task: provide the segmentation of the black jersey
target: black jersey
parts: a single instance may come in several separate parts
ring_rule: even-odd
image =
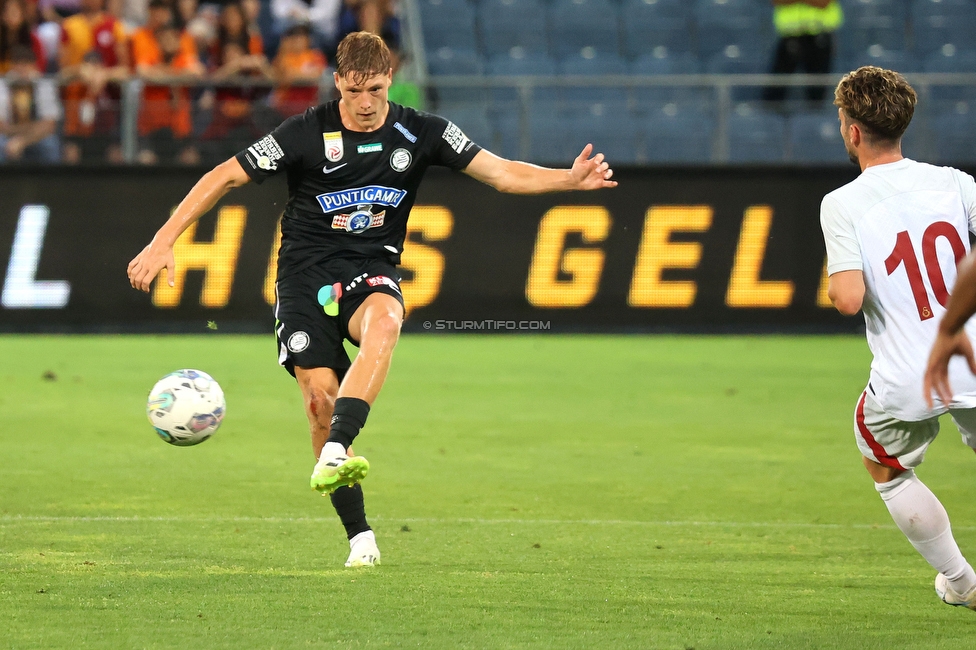
[[[287,173],[289,196],[282,221],[282,245],[279,252],[278,273],[279,279],[328,258],[379,258],[398,265],[406,233],[407,220],[426,168],[434,164],[464,170],[481,148],[469,140],[457,126],[441,117],[391,103],[385,124],[374,132],[354,132],[342,127],[337,99],[285,120],[277,129],[235,156],[248,175],[257,182],[283,171]]]

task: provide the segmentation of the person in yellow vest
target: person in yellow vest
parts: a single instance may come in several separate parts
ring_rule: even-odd
[[[843,11],[839,0],[772,0],[774,7],[774,24],[779,37],[771,74],[791,74],[801,72],[813,74],[829,73],[836,48],[834,32],[843,24]],[[770,86],[763,90],[763,99],[772,102],[781,102],[786,99],[787,87]],[[823,101],[828,89],[824,86],[808,86],[804,88],[804,97],[813,102]]]

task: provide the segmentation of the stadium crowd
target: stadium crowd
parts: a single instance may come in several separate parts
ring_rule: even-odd
[[[293,113],[298,113],[319,100],[319,82],[334,57],[336,45],[347,33],[363,30],[381,34],[394,51],[400,48],[400,28],[394,0],[11,0],[0,0],[0,162],[77,163],[84,160],[123,163],[120,134],[123,96],[127,81],[141,81],[137,125],[139,147],[135,159],[144,165],[165,162],[196,164],[203,159],[225,159]],[[326,93],[332,84],[321,84]]]

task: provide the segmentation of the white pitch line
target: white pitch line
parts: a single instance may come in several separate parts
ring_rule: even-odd
[[[856,529],[861,530],[884,529],[894,529],[895,525],[816,523],[797,522],[681,521],[600,520],[520,519],[511,518],[499,519],[477,518],[423,518],[369,517],[373,521],[393,523],[462,524],[495,525],[545,525],[564,526],[581,525],[590,526],[689,527],[764,528],[775,529]],[[206,523],[334,523],[335,517],[287,517],[163,516],[57,516],[35,515],[0,515],[0,524],[14,524],[20,522],[80,522],[130,523],[151,522]],[[956,531],[975,531],[976,526],[952,526]]]

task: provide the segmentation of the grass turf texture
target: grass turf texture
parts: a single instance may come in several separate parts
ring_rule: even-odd
[[[298,648],[415,646],[445,648],[966,648],[976,632],[976,614],[939,603],[932,588],[934,574],[895,528],[862,467],[852,439],[852,408],[867,376],[868,352],[858,337],[405,337],[397,348],[392,375],[356,447],[373,465],[364,488],[385,563],[372,571],[342,568],[348,547],[328,502],[307,489],[312,462],[299,393],[290,377],[275,366],[273,341],[267,337],[24,337],[0,336],[0,646],[14,648]],[[213,373],[227,392],[228,416],[215,438],[194,448],[174,448],[157,439],[142,410],[148,390],[161,375],[184,366]],[[970,498],[974,460],[949,424],[919,473],[946,504],[963,550],[976,554],[976,503]]]

